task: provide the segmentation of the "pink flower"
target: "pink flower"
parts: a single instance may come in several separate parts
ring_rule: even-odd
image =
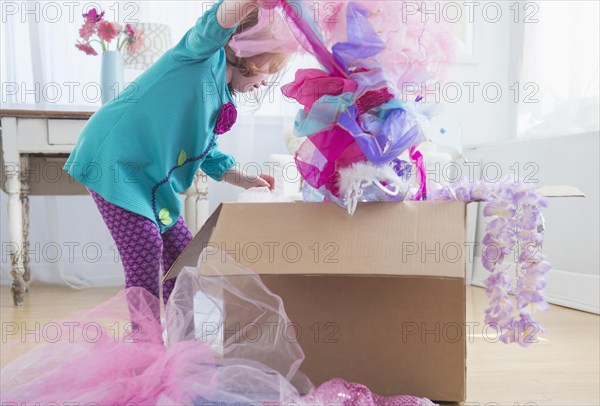
[[[111,41],[116,43],[116,51],[120,51],[126,44],[130,54],[137,52],[142,45],[143,41],[141,34],[136,31],[130,24],[122,25],[117,22],[113,22],[104,20],[104,12],[100,13],[93,7],[89,12],[83,15],[84,19],[84,23],[79,30],[81,40],[76,45],[77,48],[85,52],[89,55],[98,55],[90,45],[91,42],[96,41],[100,42],[102,47],[102,51],[109,51]]]
[[[95,32],[97,24],[95,22],[87,21],[86,21],[80,29],[79,32],[81,38],[87,41]]]
[[[76,43],[75,46],[80,50],[84,52],[88,55],[98,55],[97,53],[91,45],[86,43]]]
[[[125,30],[128,36],[133,37],[135,36],[135,31],[131,25],[126,23]]]
[[[140,31],[134,32],[134,34],[128,37],[126,47],[128,54],[133,54],[139,51],[143,45],[144,41],[144,31],[142,30]],[[132,29],[129,26],[129,29],[127,27],[126,30],[127,30]]]
[[[237,110],[232,102],[228,102],[222,106],[217,119],[214,130],[215,134],[222,134],[230,130],[233,125],[236,121],[237,117]]]
[[[92,8],[89,12],[83,15],[85,17],[86,21],[86,22],[97,23],[101,21],[105,13],[105,12],[100,13],[102,14],[98,14],[96,9]]]
[[[101,21],[98,25],[98,35],[104,40],[108,42],[112,41],[116,37],[118,33],[118,27],[114,23],[106,21]]]

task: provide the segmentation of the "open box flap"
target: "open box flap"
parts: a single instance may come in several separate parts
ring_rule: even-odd
[[[403,206],[408,208],[415,216],[389,216],[394,210],[393,203],[383,203],[382,209],[376,208],[379,202],[361,203],[361,207],[354,216],[350,216],[342,209],[333,203],[317,203],[295,202],[291,203],[249,203],[245,204],[233,203],[220,204],[164,276],[163,281],[176,277],[184,266],[196,266],[201,253],[211,242],[216,226],[220,226],[216,236],[219,243],[228,240],[234,243],[256,244],[259,240],[262,231],[266,229],[270,230],[267,240],[273,243],[284,243],[290,239],[289,223],[294,222],[294,240],[298,239],[298,234],[310,251],[309,239],[325,244],[329,243],[354,247],[354,250],[337,257],[355,257],[359,259],[368,258],[363,264],[371,263],[373,267],[363,273],[370,274],[374,267],[391,269],[398,259],[393,255],[388,258],[370,258],[369,244],[391,244],[397,239],[415,243],[419,241],[442,241],[449,230],[454,228],[449,224],[429,221],[427,214],[418,229],[414,223],[420,213],[417,209],[424,202],[404,202]],[[340,273],[345,264],[329,264],[323,273],[323,261],[309,264],[304,261],[282,263],[261,261],[260,273],[277,273],[277,269],[283,265],[294,268],[291,273],[302,273],[301,268],[309,269],[308,274],[331,273]],[[537,192],[547,197],[585,197],[584,193],[574,186],[553,185],[536,188]],[[388,229],[388,235],[375,234],[362,244],[356,242],[361,237],[352,232],[357,226],[362,230],[369,230],[372,226],[376,229]],[[372,210],[381,210],[382,214],[393,221],[378,220]],[[321,218],[315,218],[311,214],[316,206],[323,206],[319,211]],[[458,277],[455,273],[448,275],[446,269],[443,274],[429,273],[430,276],[445,276]],[[270,213],[262,217],[263,223],[256,223],[256,216],[262,213]],[[334,221],[337,230],[327,229],[328,221]],[[413,225],[405,230],[399,226],[399,222]],[[223,220],[219,222],[224,206],[227,214]],[[441,203],[432,201],[427,203],[442,204],[441,209],[450,202]],[[418,267],[424,267],[420,261],[411,265]],[[245,263],[248,267],[253,268],[253,263]],[[406,263],[404,267],[408,268],[412,263]],[[458,239],[449,237],[451,242]],[[378,266],[375,261],[383,261]],[[409,237],[405,233],[413,233]],[[321,253],[327,255],[329,251]],[[387,252],[392,252],[391,247]]]
[[[546,197],[585,197],[584,193],[576,187],[572,186],[560,185],[555,185],[551,186],[544,186],[536,189],[537,192]]]
[[[202,251],[207,245],[210,240],[213,230],[217,223],[223,204],[220,204],[203,225],[194,237],[174,262],[163,277],[163,283],[169,279],[176,277],[184,266],[197,266],[199,256]]]
[[[215,256],[217,251],[234,255],[239,263],[262,274],[343,275],[378,275],[465,278],[465,269],[459,262],[465,254],[465,234],[466,208],[463,202],[434,201],[414,202],[401,203],[377,202],[362,203],[360,208],[352,217],[334,203],[225,203],[213,214],[171,267],[164,280],[175,277],[185,266],[196,266],[202,250],[209,249]]]

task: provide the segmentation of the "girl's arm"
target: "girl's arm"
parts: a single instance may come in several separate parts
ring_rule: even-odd
[[[236,30],[235,24],[228,28],[224,28],[223,23],[225,19],[227,24],[231,24],[240,17],[244,17],[240,13],[243,9],[240,4],[245,4],[245,10],[249,11],[256,7],[256,0],[218,0],[196,20],[196,23],[188,31],[179,42],[170,52],[175,59],[180,62],[196,62],[205,60],[210,57],[227,43]],[[225,7],[224,3],[228,3]],[[236,15],[236,7],[238,12]]]
[[[267,8],[279,4],[279,0],[219,0],[199,17],[193,27],[187,32],[179,43],[170,51],[176,60],[183,62],[194,62],[204,60],[210,57],[219,49],[223,47],[234,33],[237,25],[249,13],[258,7]]]
[[[246,15],[252,11],[255,7],[259,7],[265,0],[224,0],[220,5],[217,11],[217,19],[222,28],[229,29],[233,27],[243,20]]]

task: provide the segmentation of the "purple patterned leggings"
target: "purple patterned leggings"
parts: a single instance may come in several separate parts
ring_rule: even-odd
[[[154,222],[145,217],[122,208],[107,201],[94,191],[88,188],[88,190],[92,196],[115,242],[124,267],[125,275],[125,288],[136,286],[144,288],[155,296],[159,297],[160,272],[161,264],[164,271],[168,270],[178,256],[192,239],[192,235],[181,216],[174,225],[167,230],[164,234],[160,234],[159,230]],[[165,282],[162,287],[163,301],[165,306],[175,283],[175,277]]]

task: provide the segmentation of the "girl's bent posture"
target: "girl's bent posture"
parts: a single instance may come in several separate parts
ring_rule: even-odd
[[[203,14],[181,40],[115,98],[100,108],[87,123],[63,168],[89,190],[117,246],[125,270],[125,287],[143,287],[159,298],[160,266],[166,272],[193,237],[181,216],[182,209],[179,194],[189,188],[198,169],[217,181],[223,180],[243,188],[274,187],[274,178],[265,174],[249,176],[239,170],[233,157],[218,150],[218,135],[229,130],[237,118],[236,104],[233,95],[239,92],[248,92],[264,86],[268,78],[285,67],[288,57],[287,53],[265,52],[245,58],[238,58],[227,43],[233,35],[244,32],[257,24],[260,7],[266,5],[260,0],[219,1]],[[176,280],[171,278],[162,288],[165,305]]]

